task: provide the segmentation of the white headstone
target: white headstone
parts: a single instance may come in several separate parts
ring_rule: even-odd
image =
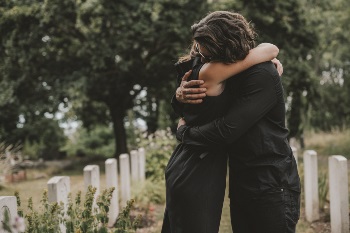
[[[345,157],[338,155],[333,156],[329,157],[329,178],[330,200],[330,209],[331,231],[333,233],[349,233],[349,208],[348,179],[348,175],[347,160]]]
[[[121,194],[121,206],[124,207],[125,207],[128,200],[130,200],[131,196],[130,176],[130,170],[129,155],[127,154],[121,154],[119,158],[120,160],[120,174]]]
[[[115,189],[112,197],[108,215],[109,219],[108,224],[109,227],[112,227],[117,219],[119,213],[119,209],[118,186],[118,177],[117,164],[117,160],[113,158],[112,158],[105,160],[106,178],[106,184],[107,188],[109,188],[114,187]]]
[[[48,187],[48,198],[49,202],[56,202],[58,203],[63,202],[65,206],[65,210],[66,210],[68,202],[68,195],[70,192],[70,177],[66,176],[55,176],[50,179],[47,183]]]
[[[139,177],[139,164],[138,151],[134,150],[132,150],[131,152],[130,150],[131,164],[131,175],[132,181],[138,181]]]
[[[100,175],[99,166],[97,165],[88,165],[84,167],[84,180],[85,188],[86,192],[88,190],[88,186],[91,185],[91,186],[96,188],[96,192],[94,196],[94,200],[93,209],[96,208],[97,208],[96,201],[97,197],[100,193]]]
[[[66,213],[68,206],[68,195],[70,192],[70,177],[66,176],[55,176],[50,179],[47,184],[48,186],[48,201],[51,202],[56,202],[60,204],[60,202],[63,202],[64,206],[64,210]],[[66,228],[64,224],[60,224],[61,233],[62,232],[66,232]]]
[[[17,210],[17,201],[15,196],[0,196],[0,224],[2,224],[2,222],[4,219],[4,212],[7,210],[9,214],[10,220],[11,222],[11,219],[18,215]],[[0,229],[1,231],[1,226]]]
[[[313,150],[306,150],[304,153],[304,181],[305,203],[305,210],[306,220],[310,222],[311,222],[315,221],[319,219],[319,205],[318,182],[318,174],[317,153]]]
[[[293,155],[295,159],[297,167],[298,167],[298,151],[296,147],[291,147]]]
[[[146,171],[145,166],[146,163],[145,150],[144,148],[139,148],[139,154],[138,152],[139,160],[138,158],[139,164],[139,180],[144,182],[146,174],[145,176]]]
[[[296,147],[294,148],[300,149],[300,146],[296,138],[294,137],[293,137],[289,139],[289,143],[291,147]]]

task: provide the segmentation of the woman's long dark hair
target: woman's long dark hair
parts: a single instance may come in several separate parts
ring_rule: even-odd
[[[191,48],[190,54],[181,58],[180,61],[187,60],[198,55],[195,49],[195,42],[197,42],[207,50],[211,57],[211,61],[227,63],[233,63],[239,60],[243,60],[248,54],[250,49],[254,48],[257,35],[252,27],[241,14],[226,11],[216,11],[209,14],[191,27],[194,42]]]

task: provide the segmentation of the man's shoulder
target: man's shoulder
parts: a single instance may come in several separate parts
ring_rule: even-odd
[[[246,77],[254,75],[255,76],[259,75],[278,76],[278,74],[277,70],[274,65],[271,61],[267,61],[267,62],[260,63],[253,66],[244,71],[237,75],[237,78],[246,78]]]
[[[258,70],[262,71],[265,70],[265,71],[274,73],[277,72],[277,71],[274,65],[271,61],[266,61],[268,62],[263,62],[255,65],[247,69],[247,71],[260,71]]]

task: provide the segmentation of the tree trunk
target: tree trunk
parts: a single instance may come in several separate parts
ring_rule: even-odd
[[[149,111],[149,115],[146,120],[147,128],[147,132],[148,134],[152,134],[158,129],[159,125],[158,126],[159,112],[159,105],[160,103],[158,98],[150,98],[148,104]],[[156,105],[155,109],[153,108],[153,104],[157,104]]]
[[[128,153],[127,142],[126,132],[124,124],[124,118],[126,115],[126,111],[121,108],[116,108],[110,107],[111,116],[113,125],[113,129],[115,138],[115,157],[118,158],[120,154],[124,153]]]
[[[301,122],[301,114],[302,106],[301,93],[298,91],[297,91],[293,93],[293,97],[292,102],[290,115],[289,120],[289,131],[290,129],[289,137],[295,137],[299,140],[302,133]]]

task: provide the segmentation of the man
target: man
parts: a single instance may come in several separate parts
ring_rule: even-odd
[[[180,120],[177,133],[177,137],[182,143],[216,148],[226,146],[229,156],[229,192],[232,228],[234,233],[289,233],[294,232],[299,217],[300,205],[300,182],[295,160],[287,140],[288,131],[285,125],[285,105],[281,81],[276,69],[271,62],[266,62],[254,66],[243,72],[229,79],[226,84],[230,90],[232,97],[229,108],[224,116],[209,123],[198,127],[188,127],[184,121]],[[198,104],[205,95],[200,88],[190,88],[197,85],[199,80],[186,81],[186,74],[184,80],[176,92],[176,99],[173,98],[172,103],[175,109],[181,108],[181,103]]]

